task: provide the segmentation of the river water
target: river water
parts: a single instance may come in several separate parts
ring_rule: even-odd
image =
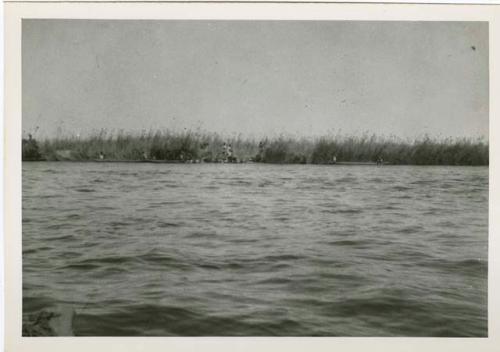
[[[74,308],[73,328],[75,335],[98,336],[174,335],[267,336],[487,336],[488,167],[340,166],[237,164],[189,164],[24,162],[23,170],[23,317],[62,306]]]

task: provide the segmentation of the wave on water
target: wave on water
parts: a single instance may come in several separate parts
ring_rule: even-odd
[[[330,166],[225,164],[83,163],[23,163],[23,336],[59,334],[56,322],[69,321],[58,314],[67,308],[72,312],[71,329],[75,336],[467,336],[483,337],[488,335],[488,168]]]

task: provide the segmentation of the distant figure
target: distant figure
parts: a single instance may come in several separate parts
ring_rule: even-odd
[[[148,158],[147,152],[145,151],[144,151],[142,156],[143,158],[143,160],[147,160]]]
[[[102,160],[104,159],[104,153],[101,151],[99,154],[99,159]]]
[[[259,144],[258,149],[259,147],[259,151],[255,159],[255,161],[260,162],[264,161],[263,160],[264,155],[265,141],[260,141]]]
[[[227,161],[228,149],[228,147],[226,143],[224,141],[222,152],[222,161],[225,162]]]
[[[380,155],[377,160],[377,165],[381,165],[379,166],[383,165],[383,159]]]
[[[222,151],[221,151],[224,156],[225,156],[225,155],[227,151],[227,146],[225,142],[224,142],[222,147]]]
[[[228,158],[230,162],[234,162],[233,163],[238,161],[234,153],[234,151],[231,145],[229,145],[228,150]]]
[[[333,158],[332,163],[335,164],[336,164],[337,160],[336,155],[334,155]]]

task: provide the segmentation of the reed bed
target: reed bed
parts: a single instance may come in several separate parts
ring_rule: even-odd
[[[242,162],[321,164],[331,164],[335,158],[337,162],[374,162],[382,160],[391,164],[426,165],[489,165],[489,144],[481,139],[461,138],[453,138],[439,139],[426,136],[412,140],[405,140],[395,137],[386,137],[366,134],[359,136],[328,135],[314,138],[300,138],[282,135],[277,137],[258,139],[245,137],[241,135],[225,136],[215,133],[196,131],[175,132],[169,131],[150,131],[136,134],[121,132],[111,133],[103,130],[96,132],[85,138],[80,138],[75,136],[47,139],[40,141],[33,139],[23,139],[23,160],[46,160],[51,161],[62,160],[83,161],[99,159],[108,160],[162,160],[192,162],[216,162],[225,160],[223,144],[231,145],[235,161]]]

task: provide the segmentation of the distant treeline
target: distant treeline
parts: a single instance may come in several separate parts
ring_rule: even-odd
[[[224,143],[231,146],[231,155],[229,161],[240,162],[288,163],[309,164],[327,164],[336,162],[376,162],[381,160],[393,164],[430,165],[489,165],[489,144],[479,139],[456,138],[438,139],[426,137],[411,141],[392,137],[382,137],[373,135],[353,136],[326,136],[317,138],[277,137],[257,140],[240,136],[225,138],[217,133],[153,131],[141,134],[116,133],[112,134],[102,131],[85,138],[67,137],[48,139],[38,141],[31,137],[22,140],[22,160],[45,160],[49,161],[66,160],[80,161],[95,160],[164,160],[186,162],[220,162],[228,159]]]

